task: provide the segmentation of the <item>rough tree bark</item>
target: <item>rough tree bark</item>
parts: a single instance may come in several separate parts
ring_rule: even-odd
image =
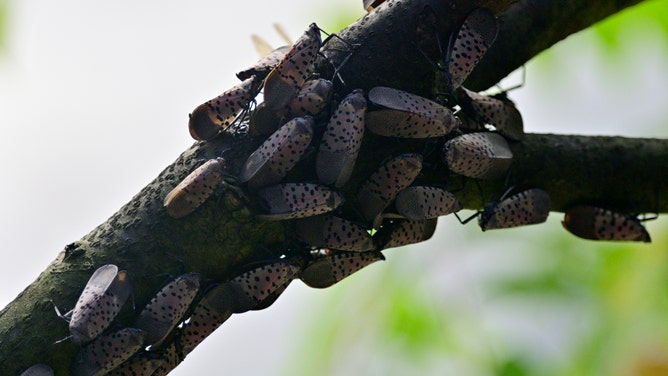
[[[168,216],[162,205],[164,197],[175,185],[204,160],[221,155],[223,149],[233,175],[259,141],[247,138],[220,137],[210,142],[196,143],[108,220],[79,240],[67,246],[34,282],[0,313],[0,367],[4,374],[17,374],[34,363],[46,363],[55,368],[57,374],[67,374],[78,347],[71,342],[53,343],[68,335],[67,325],[55,316],[50,299],[62,307],[72,307],[91,273],[102,264],[114,263],[133,276],[137,306],[141,308],[165,280],[149,277],[166,273],[174,275],[192,271],[201,273],[207,283],[229,279],[245,265],[272,255],[278,256],[295,247],[289,222],[260,222],[253,218],[258,207],[251,194],[231,180],[222,183],[215,196],[190,216],[176,220]],[[497,41],[466,84],[470,88],[483,89],[492,85],[534,56],[564,38],[639,1],[635,0],[609,0],[593,2],[588,0],[475,0],[393,0],[361,19],[339,34],[348,42],[360,45],[340,72],[346,83],[336,88],[338,96],[358,87],[365,90],[378,85],[392,86],[430,97],[438,90],[439,77],[436,70],[417,48],[415,38],[417,17],[427,4],[439,15],[438,31],[440,40],[446,40],[454,25],[475,7],[489,7],[499,16],[501,28]],[[554,211],[559,211],[578,201],[601,201],[636,212],[668,211],[668,140],[528,134],[523,142],[512,144],[515,157],[510,183],[545,188],[552,198]],[[363,179],[385,156],[412,146],[408,142],[393,144],[383,143],[370,137],[358,162],[352,186]],[[445,171],[436,154],[426,164],[425,183],[444,183]],[[459,194],[466,208],[479,208],[481,203],[478,188],[471,184]],[[327,46],[326,53],[335,63],[343,59],[346,48],[335,39]],[[492,181],[482,185],[487,198],[503,189],[503,181]],[[126,307],[117,321],[130,326],[136,314]],[[420,46],[433,60],[439,59],[437,46]],[[317,70],[325,76],[331,73],[331,64],[321,61]],[[296,170],[290,176],[299,177],[300,171]]]

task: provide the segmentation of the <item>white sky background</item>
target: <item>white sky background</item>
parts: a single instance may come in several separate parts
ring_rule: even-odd
[[[239,82],[233,74],[259,58],[248,37],[255,32],[275,46],[283,44],[270,25],[274,22],[282,24],[295,39],[314,21],[326,29],[333,11],[343,6],[362,17],[361,1],[316,2],[300,0],[237,2],[209,1],[174,2],[150,1],[72,1],[23,0],[11,2],[7,43],[0,56],[0,208],[0,236],[4,261],[0,265],[0,306],[5,306],[47,266],[65,245],[81,237],[108,218],[193,142],[187,132],[187,114],[196,106]],[[668,82],[666,42],[659,39],[642,44],[629,32],[625,58],[604,69],[596,48],[590,47],[591,36],[577,35],[558,45],[559,60],[547,64],[548,76],[537,72],[546,65],[528,64],[526,87],[510,94],[524,115],[526,131],[541,132],[622,135],[637,137],[666,137]],[[295,303],[327,292],[292,286],[269,310],[234,316],[210,339],[197,349],[173,374],[185,375],[204,370],[233,374],[272,374],[285,352],[290,350],[291,326],[300,317],[294,309],[304,305]],[[614,81],[608,74],[613,68],[618,73]]]

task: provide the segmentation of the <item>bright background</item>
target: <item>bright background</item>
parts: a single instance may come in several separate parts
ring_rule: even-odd
[[[435,238],[424,244],[386,251],[387,259],[327,290],[312,290],[296,281],[270,309],[233,316],[172,374],[320,375],[455,375],[564,375],[658,375],[668,372],[667,220],[646,223],[654,242],[650,245],[599,243],[575,239],[560,228],[561,215],[554,213],[545,225],[482,234],[474,223],[462,228],[453,218],[441,218]],[[237,83],[234,73],[259,58],[248,37],[255,32],[274,46],[284,44],[270,25],[277,21],[296,39],[313,21],[333,32],[364,14],[360,1],[316,2],[303,0],[236,2],[208,1],[172,2],[154,1],[0,0],[0,233],[3,261],[0,265],[0,305],[6,305],[45,268],[63,246],[89,232],[116,211],[192,143],[186,128],[187,115],[195,106]],[[667,138],[668,134],[668,7],[665,2],[651,1],[566,40],[527,64],[527,85],[511,93],[523,115],[526,131]]]

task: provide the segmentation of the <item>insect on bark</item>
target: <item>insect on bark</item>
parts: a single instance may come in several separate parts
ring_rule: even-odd
[[[399,90],[387,87],[378,86],[371,89],[369,93],[369,100],[374,104],[385,108],[367,112],[366,125],[372,133],[388,137],[415,138],[426,138],[441,137],[458,127],[459,121],[448,108],[423,97]]]
[[[529,189],[505,198],[506,194],[504,194],[498,203],[494,202],[487,205],[480,214],[479,221],[479,225],[483,231],[494,229],[508,228],[541,223],[545,222],[549,214],[551,201],[549,195],[544,191],[540,189]]]
[[[314,69],[314,62],[318,52],[322,44],[320,33],[320,28],[313,22],[309,28],[293,45],[283,58],[267,76],[264,81],[264,102],[269,110],[279,110],[287,106],[300,90],[305,81],[312,76]]]
[[[132,291],[132,286],[125,270],[119,271],[117,265],[109,264],[97,269],[90,278],[80,296],[73,310],[64,316],[55,308],[59,316],[69,320],[69,329],[74,343],[85,343],[93,340],[107,328],[119,312]]]
[[[433,236],[437,225],[437,218],[431,218],[433,219],[417,220],[394,219],[390,221],[385,221],[382,228],[374,235],[375,242],[381,250],[413,244],[428,240]]]
[[[363,252],[373,250],[374,246],[371,236],[365,228],[355,223],[339,217],[327,215],[300,219],[295,222],[295,226],[297,235],[300,239],[311,246],[319,248],[326,248],[345,251]]]
[[[281,291],[296,277],[301,267],[282,260],[260,266],[242,274],[228,282],[231,286],[235,297],[232,307],[233,313],[241,313],[251,310],[258,309],[258,306],[265,308],[269,305],[265,302],[268,298],[273,303],[278,296],[274,293]]]
[[[207,200],[221,181],[223,172],[226,166],[225,161],[222,157],[209,160],[191,173],[173,189],[167,194],[164,200],[164,205],[169,215],[175,218],[181,218],[191,213]]]
[[[301,273],[300,278],[307,286],[315,288],[327,288],[367,266],[377,261],[386,260],[381,252],[374,252],[354,253],[340,252],[330,255],[324,256],[313,261],[308,264]]]
[[[140,314],[135,324],[136,327],[145,331],[145,340],[147,345],[158,347],[175,326],[180,322],[199,290],[200,280],[199,274],[195,273],[189,273],[178,277],[167,284],[157,293],[145,307]]]
[[[72,375],[78,376],[102,375],[107,373],[123,363],[134,354],[141,350],[144,337],[144,331],[134,328],[124,328],[105,336],[101,336],[81,349],[72,365]]]
[[[332,211],[341,205],[344,199],[343,195],[323,185],[308,183],[285,183],[264,188],[258,191],[258,195],[267,213],[256,215],[259,220],[282,220],[314,216]]]
[[[313,133],[313,117],[299,117],[293,119],[285,124],[275,132],[249,156],[241,170],[239,178],[240,182],[248,182],[250,188],[256,188],[277,183],[295,166],[310,144]]]
[[[395,206],[400,215],[410,220],[418,220],[434,218],[452,213],[460,210],[464,207],[455,195],[441,188],[425,186],[409,187],[401,191],[396,197]]]
[[[613,211],[609,209],[587,205],[577,205],[566,210],[562,224],[564,228],[573,234],[581,238],[593,240],[626,241],[634,241],[651,242],[650,235],[637,217]]]
[[[507,172],[511,165],[513,156],[508,142],[499,134],[487,132],[476,132],[462,135],[449,140],[444,144],[443,151],[443,159],[450,171],[467,177],[481,179],[496,179],[504,176]]]
[[[358,156],[364,132],[366,102],[360,89],[356,89],[345,97],[337,107],[330,119],[321,141],[316,160],[316,171],[319,179],[322,183],[340,188],[349,180]]]
[[[254,75],[216,97],[200,105],[193,110],[189,117],[189,132],[194,139],[199,141],[212,139],[221,132],[225,131],[235,120],[241,111],[247,109],[251,101],[255,98],[259,91],[262,81]]]
[[[489,9],[483,8],[478,8],[469,14],[456,35],[451,36],[449,47],[446,58],[446,69],[445,73],[446,79],[446,92],[451,93],[456,89],[461,86],[494,41],[498,32],[498,24],[494,15]]]
[[[411,184],[422,169],[422,156],[418,154],[412,154],[403,154],[388,160],[380,166],[380,168],[370,175],[368,179],[364,182],[358,192],[357,197],[359,208],[363,218],[368,221],[374,220],[386,208],[399,192]]]
[[[514,141],[518,141],[522,139],[524,134],[523,127],[523,121],[520,113],[511,101],[505,97],[486,96],[469,90],[463,87],[459,87],[456,92],[457,102],[465,113],[474,121],[484,127],[485,124],[493,125],[497,132],[507,138]]]

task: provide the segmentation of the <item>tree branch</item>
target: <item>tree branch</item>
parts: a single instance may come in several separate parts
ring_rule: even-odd
[[[162,205],[165,195],[204,160],[224,154],[234,175],[259,141],[245,137],[218,137],[212,141],[194,144],[113,216],[80,240],[67,246],[37,279],[0,313],[0,368],[9,374],[18,374],[32,364],[45,363],[55,368],[58,374],[67,374],[78,347],[71,342],[53,343],[68,335],[67,325],[55,316],[50,299],[63,308],[71,308],[92,272],[102,264],[113,263],[128,271],[134,282],[137,306],[142,307],[166,280],[161,273],[201,272],[207,284],[228,279],[239,273],[244,265],[297,250],[290,222],[259,222],[254,217],[258,207],[251,194],[230,182],[223,182],[214,196],[192,214],[182,219],[174,219],[168,216]],[[340,72],[346,83],[336,88],[339,97],[356,87],[366,90],[378,85],[392,86],[430,97],[438,91],[438,72],[419,50],[435,61],[441,58],[437,45],[416,39],[418,17],[428,5],[439,15],[437,28],[438,38],[443,41],[473,8],[486,5],[503,19],[500,37],[471,79],[471,87],[482,88],[494,83],[531,57],[565,37],[635,2],[606,1],[593,3],[585,0],[567,2],[521,1],[504,13],[513,1],[472,1],[403,0],[388,2],[343,31],[341,37],[358,47]],[[511,145],[515,156],[510,183],[545,188],[552,198],[555,211],[581,201],[600,201],[631,211],[668,211],[668,141],[659,140],[529,134],[522,142]],[[349,196],[364,178],[387,156],[405,150],[426,150],[423,182],[431,184],[457,184],[456,180],[447,181],[448,174],[440,160],[440,145],[421,142],[388,142],[384,138],[368,136],[353,177],[344,191]],[[458,194],[467,208],[479,208],[482,202],[477,187],[469,184]],[[348,56],[348,46],[333,38],[324,51],[335,64]],[[484,196],[491,197],[503,190],[503,181],[483,183]],[[131,326],[137,313],[126,307],[117,320]],[[331,63],[320,61],[317,70],[324,76],[331,76]],[[304,168],[291,173],[290,179],[308,176]]]

